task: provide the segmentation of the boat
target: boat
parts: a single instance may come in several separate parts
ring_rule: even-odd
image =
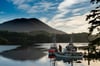
[[[54,35],[53,40],[53,44],[51,44],[49,51],[48,49],[49,56],[47,57],[51,58],[55,58],[55,53],[59,52],[58,51],[56,41],[56,35]]]
[[[68,60],[72,59],[76,60],[74,59],[80,60],[84,57],[83,56],[81,52],[79,53],[80,52],[76,53],[58,53],[60,52],[57,53],[57,52],[53,54],[57,57],[56,58],[66,59],[70,59]]]
[[[83,57],[83,56],[82,52],[77,52],[77,46],[76,48],[73,44],[72,36],[70,39],[69,45],[65,47],[64,51],[62,52],[56,52],[55,55],[57,58],[61,58],[64,59],[62,58],[71,59],[80,59],[80,61]]]
[[[77,48],[73,45],[72,37],[71,36],[70,41],[68,45],[69,46],[66,46],[63,52],[58,52],[57,48],[56,43],[53,44],[49,50],[49,56],[53,57],[52,56],[54,57],[52,58],[55,58],[60,59],[58,58],[63,59],[71,60],[72,59],[77,60],[75,59],[80,60],[84,57],[83,56],[82,52],[77,52]]]

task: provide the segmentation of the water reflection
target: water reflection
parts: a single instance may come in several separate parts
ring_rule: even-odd
[[[57,57],[53,56],[55,57],[48,55],[49,60],[50,58],[51,66],[58,66],[56,62],[64,61],[63,62],[63,63],[67,63],[71,65],[72,66],[74,66],[74,63],[81,63],[81,62],[83,58],[65,58],[59,57],[55,56]]]
[[[43,51],[43,49],[41,48],[35,48],[38,46],[26,46],[28,47],[24,46],[26,47],[20,46],[22,47],[17,47],[17,48],[5,51],[1,52],[0,55],[7,58],[15,60],[23,61],[28,60],[33,60],[31,61],[35,60],[33,61],[38,60],[41,58],[46,55]]]
[[[76,63],[78,63],[79,65],[80,66],[95,66],[93,65],[98,66],[99,66],[100,62],[100,52],[96,53],[98,52],[94,53],[91,53],[87,54],[88,50],[86,50],[87,48],[87,46],[82,45],[84,46],[79,46],[78,48],[79,52],[81,50],[84,54],[84,56],[83,60],[79,60],[78,62],[78,59],[69,59],[71,60],[67,59],[57,58],[57,57],[52,59],[51,57],[50,59],[52,66],[58,66],[57,63],[58,62],[63,61],[63,63],[69,63],[66,65],[70,64],[70,66],[77,66],[73,64]],[[87,53],[84,53],[85,51]],[[79,63],[80,63],[81,64],[79,64]],[[87,63],[87,64],[86,65],[86,63]],[[82,64],[83,64],[84,65],[82,65]]]
[[[100,46],[95,46],[87,44],[89,45],[87,46],[83,46],[78,48],[84,51],[84,60],[87,61],[88,61],[88,65],[91,65],[91,62],[100,62],[100,47],[99,49]],[[96,47],[97,47],[97,48],[96,49]]]
[[[87,54],[85,55],[84,56],[84,60],[87,61],[88,61],[88,65],[92,64],[91,63],[91,61],[95,62],[99,61],[100,63],[100,53],[99,52],[97,53],[92,54],[94,53],[88,53],[88,56]]]
[[[71,65],[69,66],[75,66],[74,63],[81,63],[81,60],[79,61],[78,62],[76,58],[76,60],[74,59],[69,59],[71,60],[65,59],[63,59],[59,58],[61,59],[55,58],[50,58],[50,60],[51,66],[58,66],[57,63],[58,62],[63,61],[63,63],[67,63]]]
[[[99,66],[100,64],[100,58],[96,56],[94,57],[89,57],[91,56],[87,57],[89,56],[84,57],[83,61],[82,59],[81,62],[77,61],[76,60],[72,62],[72,60],[70,61],[65,62],[65,60],[57,58],[55,59],[51,59],[51,61],[48,57],[48,53],[45,52],[48,52],[43,50],[46,50],[41,48],[44,48],[49,49],[50,45],[49,43],[44,43],[46,44],[40,44],[37,46],[32,46],[24,47],[20,46],[22,47],[16,46],[17,47],[13,46],[0,46],[0,55],[1,53],[0,58],[0,66],[53,66],[55,64],[57,66],[72,66],[70,65],[77,66]],[[62,43],[61,44],[59,42],[58,45],[60,44],[61,45],[63,46],[63,48],[68,44]],[[84,45],[83,43],[81,44],[77,44],[78,46],[81,45],[79,46],[83,45],[82,46],[86,46],[86,44]],[[84,50],[81,50],[82,51],[84,52]],[[80,49],[78,50],[80,51]],[[42,46],[39,46],[40,45]],[[51,64],[53,65],[50,65]],[[91,65],[88,65],[89,64]]]

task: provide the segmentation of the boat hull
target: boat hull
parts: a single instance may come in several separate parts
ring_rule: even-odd
[[[66,54],[58,53],[53,54],[58,58],[65,59],[73,59],[82,60],[83,56],[82,54],[75,54],[77,55],[73,54]]]

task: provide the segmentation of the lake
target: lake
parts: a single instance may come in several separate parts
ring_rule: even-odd
[[[99,66],[100,64],[100,58],[99,60],[97,59],[98,60],[94,59],[84,59],[84,57],[81,61],[81,63],[79,63],[73,62],[73,65],[71,65],[71,63],[60,61],[55,61],[55,64],[54,61],[53,62],[51,58],[51,61],[48,57],[48,54],[47,49],[49,49],[51,43],[38,43],[38,44],[34,46],[22,47],[14,45],[9,45],[3,46],[5,45],[0,45],[0,66],[53,66],[54,64],[57,66]],[[75,46],[79,47],[83,46],[87,46],[89,44],[85,43],[74,43]],[[62,45],[63,49],[66,45],[69,45],[66,43],[57,43],[58,46],[59,44]],[[84,52],[86,51],[81,50],[77,50],[79,51]]]

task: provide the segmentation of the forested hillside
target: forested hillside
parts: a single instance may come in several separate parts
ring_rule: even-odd
[[[42,31],[38,32],[24,33],[12,32],[4,31],[0,31],[0,44],[7,44],[11,45],[9,44],[20,45],[30,45],[36,43],[52,43],[53,41],[54,34],[49,33],[44,31],[40,32]],[[72,35],[70,34],[60,34],[56,35],[56,41],[61,43],[68,42],[69,42],[70,38],[70,36],[73,36],[73,42],[88,42],[87,39],[87,33],[77,33]]]

